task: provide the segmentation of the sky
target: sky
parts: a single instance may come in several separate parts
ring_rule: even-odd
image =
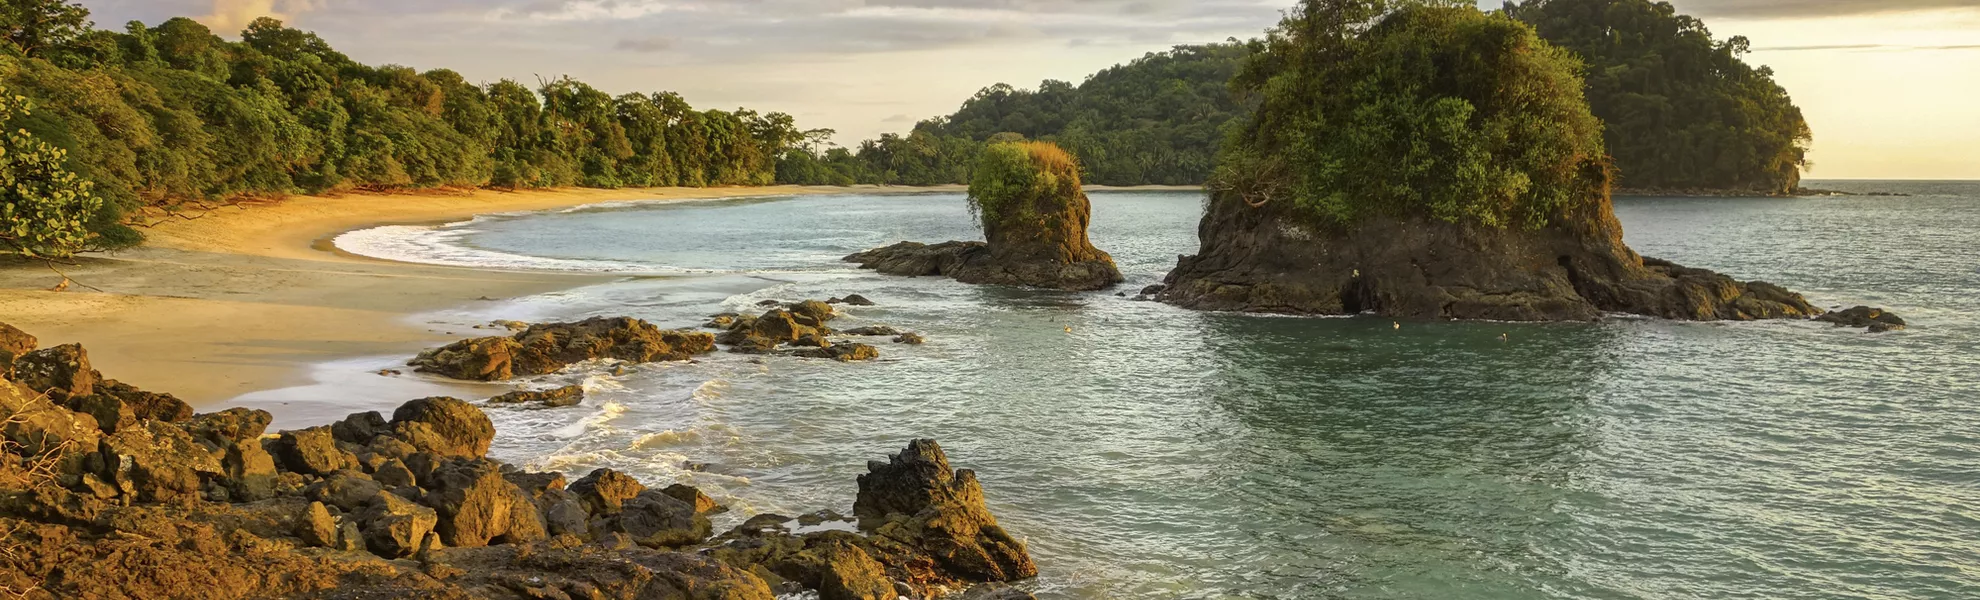
[[[998,82],[1033,88],[1045,78],[1078,82],[1094,71],[1175,45],[1254,37],[1275,23],[1293,0],[80,0],[104,29],[135,19],[154,24],[172,16],[192,16],[230,37],[256,16],[271,15],[318,34],[360,62],[454,69],[474,81],[549,79],[566,74],[610,92],[678,91],[697,107],[787,112],[806,128],[833,128],[842,144],[909,129],[916,120],[947,114],[979,89]],[[1719,38],[1742,34],[1753,42],[1749,63],[1770,66],[1804,112],[1815,133],[1808,177],[1819,179],[1980,179],[1980,0],[1674,0],[1680,11],[1702,18]]]

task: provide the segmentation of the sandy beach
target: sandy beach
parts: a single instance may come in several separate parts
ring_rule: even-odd
[[[491,299],[505,299],[604,282],[611,278],[597,275],[500,271],[419,265],[370,259],[337,252],[327,241],[342,232],[382,225],[441,223],[487,213],[539,210],[625,200],[679,200],[776,195],[954,191],[947,188],[804,187],[782,186],[758,188],[494,191],[400,195],[350,194],[332,197],[296,197],[244,207],[219,207],[191,219],[171,218],[146,229],[147,245],[119,252],[89,254],[60,269],[74,281],[66,292],[48,291],[64,279],[41,263],[0,263],[0,319],[39,337],[42,347],[81,342],[104,375],[147,389],[173,393],[197,407],[210,406],[244,394],[303,383],[309,365],[340,357],[412,353],[467,336],[469,332],[428,329],[406,316]]]

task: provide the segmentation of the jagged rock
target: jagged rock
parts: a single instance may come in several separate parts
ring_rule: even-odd
[[[767,312],[754,321],[751,332],[754,336],[780,343],[788,343],[796,341],[806,334],[816,334],[816,328],[799,323],[796,315],[789,311],[779,309]]]
[[[181,426],[196,437],[209,441],[216,445],[226,445],[232,442],[257,440],[265,433],[267,426],[273,421],[273,415],[264,410],[241,408],[232,408],[217,412],[195,415]]]
[[[181,428],[161,421],[143,421],[102,439],[101,448],[105,479],[140,502],[155,503],[198,499],[206,481],[225,477],[220,457]]]
[[[58,403],[73,397],[90,395],[101,376],[91,368],[86,352],[79,344],[70,344],[27,352],[14,360],[12,380],[37,393],[44,393]]]
[[[724,313],[711,316],[709,321],[704,324],[704,327],[709,328],[726,330],[734,326],[742,315],[734,313]]]
[[[778,575],[818,592],[820,600],[894,600],[899,597],[893,582],[886,574],[885,568],[863,549],[854,535],[834,531],[834,535],[814,536],[805,540],[802,550],[779,558],[767,566]]]
[[[708,514],[727,510],[696,487],[676,483],[662,489],[661,493],[686,503],[693,507],[696,514]]]
[[[194,417],[194,411],[188,404],[170,394],[149,392],[114,380],[100,380],[94,387],[93,394],[110,396],[119,399],[131,409],[135,418],[142,420],[147,419],[174,422],[182,422]]]
[[[423,353],[408,364],[420,371],[433,373],[455,379],[479,381],[505,381],[517,376],[515,362],[524,351],[521,343],[511,337],[485,337],[465,340]]]
[[[608,468],[601,468],[593,471],[577,481],[570,484],[567,489],[579,499],[589,513],[600,515],[617,514],[622,508],[623,504],[646,490],[645,486],[632,477]]]
[[[906,332],[894,338],[893,342],[898,344],[915,345],[921,345],[925,343],[925,339],[920,334],[912,332]]]
[[[515,391],[488,399],[489,404],[514,404],[533,403],[550,408],[573,406],[581,402],[585,396],[585,391],[582,385],[572,385],[549,390],[535,391]]]
[[[322,502],[311,502],[297,521],[296,536],[306,544],[313,547],[333,547],[337,545],[339,534],[336,522]]]
[[[36,337],[5,323],[0,323],[0,379],[9,378],[14,360],[23,355],[35,350],[38,346],[38,341]]]
[[[374,480],[387,487],[414,487],[418,485],[416,479],[404,462],[396,458],[390,458],[375,469],[372,475]]]
[[[280,476],[274,460],[259,440],[251,438],[226,442],[222,446],[222,456],[221,461],[224,478],[222,482],[231,493],[232,498],[237,501],[250,502],[267,499],[276,495]]]
[[[452,460],[436,468],[432,477],[420,480],[428,492],[422,502],[433,508],[438,518],[436,530],[447,545],[457,547],[478,547],[488,545],[491,541],[526,542],[547,538],[542,517],[529,496],[503,476],[498,465],[491,460]]]
[[[867,326],[843,331],[842,333],[846,335],[868,337],[898,336],[903,333],[893,327],[881,325],[879,326]]]
[[[495,432],[492,422],[480,409],[464,401],[452,398],[436,397],[408,402],[395,409],[391,422],[394,435],[421,451],[452,457],[478,458],[486,454]]]
[[[359,445],[370,445],[377,436],[392,432],[390,425],[379,412],[374,411],[349,414],[346,418],[331,425],[331,431],[336,440]]]
[[[537,506],[544,519],[547,533],[553,536],[562,535],[570,535],[582,538],[589,536],[588,522],[590,517],[576,495],[564,489],[545,490],[536,500]]]
[[[435,526],[438,520],[434,510],[414,503],[390,492],[378,492],[355,517],[362,532],[366,547],[373,553],[386,558],[401,558],[410,556],[419,549],[419,544]]]
[[[843,304],[853,306],[875,306],[876,303],[859,294],[852,294],[842,298],[835,298],[827,300],[827,304]]]
[[[595,318],[576,323],[536,324],[510,338],[482,338],[466,340],[424,353],[409,363],[421,370],[459,379],[490,381],[508,380],[515,377],[553,373],[569,365],[593,359],[612,359],[636,363],[684,360],[713,351],[714,337],[706,333],[662,330],[644,321],[628,318]]]
[[[864,361],[876,359],[879,355],[878,349],[870,345],[853,343],[854,344],[840,344],[825,348],[808,349],[798,351],[795,355],[800,357],[838,360],[842,362]]]
[[[358,468],[359,462],[353,454],[339,447],[328,426],[319,426],[298,430],[280,432],[267,449],[281,467],[292,472],[309,475],[325,475],[340,470]]]
[[[92,417],[103,432],[107,434],[113,434],[122,428],[136,425],[137,419],[130,407],[121,400],[111,396],[96,394],[79,396],[71,396],[62,403],[69,410]]]
[[[72,485],[81,477],[85,461],[97,451],[102,434],[95,419],[54,404],[44,395],[32,392],[25,387],[6,381],[0,382],[0,436],[15,445],[11,450],[22,458],[55,459],[56,474],[62,485]]]
[[[696,511],[695,506],[654,490],[645,490],[622,504],[618,512],[605,519],[605,530],[627,534],[636,544],[650,548],[674,548],[696,544],[709,536],[711,526],[707,518]]]
[[[380,435],[373,438],[365,447],[366,452],[388,459],[397,459],[402,461],[413,455],[421,452],[418,448],[405,441],[391,435]]]
[[[353,552],[364,550],[366,544],[362,532],[354,519],[348,518],[341,521],[337,527],[337,534],[335,544],[331,547],[344,552]]]
[[[830,348],[833,344],[822,335],[815,333],[808,333],[801,336],[796,340],[790,343],[791,346],[798,347],[821,348]]]
[[[314,501],[338,507],[346,511],[355,511],[361,507],[380,491],[384,491],[384,486],[369,476],[361,472],[352,470],[340,470],[325,475],[323,479],[306,487],[304,491],[304,496]]]
[[[1140,290],[1139,295],[1146,296],[1157,296],[1167,290],[1168,286],[1161,284],[1156,284],[1147,286]]]
[[[1828,313],[1818,316],[1813,320],[1831,323],[1838,327],[1858,327],[1867,328],[1872,334],[1905,329],[1908,325],[1906,321],[1897,315],[1886,312],[1882,309],[1865,306],[1857,306],[1852,308]]]
[[[805,324],[816,327],[837,317],[834,307],[826,303],[815,300],[805,300],[791,307],[789,311],[795,315],[808,318],[813,321]]]
[[[999,526],[984,504],[982,489],[973,471],[965,469],[952,471],[944,453],[933,440],[914,440],[901,453],[891,456],[888,463],[869,462],[869,473],[859,476],[854,510],[862,528],[899,542],[914,552],[925,553],[944,570],[966,581],[1011,581],[1034,577],[1037,571],[1024,546]]]

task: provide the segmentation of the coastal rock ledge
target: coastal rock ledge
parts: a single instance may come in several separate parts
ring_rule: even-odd
[[[597,469],[569,484],[565,474],[532,472],[486,457],[495,429],[480,408],[458,399],[412,400],[391,413],[359,412],[331,425],[266,434],[272,414],[243,408],[186,416],[152,410],[81,413],[52,400],[50,392],[96,398],[100,379],[77,346],[64,370],[36,369],[34,382],[0,380],[0,596],[29,600],[79,598],[212,599],[565,599],[764,600],[800,594],[825,600],[931,600],[965,592],[999,598],[1031,597],[1003,584],[1036,577],[1026,547],[991,517],[973,471],[953,469],[934,440],[918,440],[858,478],[853,520],[825,510],[795,519],[763,513],[712,539],[710,516],[727,510],[695,487],[677,483],[656,489],[612,469]],[[33,352],[31,340],[10,349]]]

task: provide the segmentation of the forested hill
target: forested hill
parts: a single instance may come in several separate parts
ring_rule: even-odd
[[[1202,184],[1213,166],[1225,126],[1248,110],[1229,92],[1228,83],[1251,50],[1240,43],[1181,46],[1100,71],[1076,87],[1064,81],[1045,81],[1035,90],[1020,90],[1002,84],[983,90],[953,115],[927,122],[918,127],[939,136],[959,136],[981,141],[1001,133],[1018,133],[1028,138],[1055,141],[1081,159],[1088,182],[1106,185]]]
[[[1605,142],[1620,171],[1620,186],[1634,188],[1724,190],[1786,194],[1797,188],[1811,134],[1802,114],[1766,67],[1753,68],[1741,60],[1749,45],[1743,36],[1716,42],[1701,20],[1677,13],[1670,3],[1645,0],[1530,0],[1506,5],[1510,14],[1535,26],[1542,38],[1578,53],[1586,63],[1587,96],[1593,113],[1605,122]]]
[[[1508,13],[1535,26],[1543,39],[1573,51],[1586,62],[1587,97],[1594,114],[1605,122],[1605,142],[1621,173],[1620,185],[1633,188],[1782,194],[1796,189],[1811,133],[1801,114],[1767,68],[1752,68],[1741,59],[1749,47],[1743,37],[1716,42],[1700,20],[1678,14],[1669,3],[1646,0],[1529,0],[1507,4]],[[1247,43],[1178,47],[1099,72],[1080,85],[1048,80],[1032,91],[1001,84],[982,90],[952,115],[922,122],[907,136],[890,135],[865,143],[856,154],[840,151],[836,178],[878,183],[957,183],[965,180],[968,160],[980,144],[1002,133],[1058,142],[1081,160],[1087,182],[1114,185],[1202,183],[1208,176],[1226,125],[1252,109],[1228,91],[1227,83],[1255,47]]]
[[[0,19],[0,83],[8,97],[26,97],[0,114],[8,131],[26,130],[28,136],[8,136],[6,149],[23,158],[57,157],[30,165],[17,159],[7,163],[7,182],[34,180],[39,192],[4,191],[9,228],[0,241],[58,254],[75,245],[70,221],[80,220],[92,233],[92,245],[130,243],[137,235],[118,223],[134,207],[185,200],[359,189],[386,190],[444,187],[657,186],[753,185],[774,183],[778,157],[805,139],[787,114],[696,110],[675,93],[610,94],[568,78],[526,84],[505,80],[482,86],[452,71],[358,64],[315,35],[269,19],[257,20],[233,43],[191,19],[177,18],[152,26],[134,22],[117,31],[94,29],[85,8],[58,0],[10,0]],[[72,172],[82,185],[62,182]]]

